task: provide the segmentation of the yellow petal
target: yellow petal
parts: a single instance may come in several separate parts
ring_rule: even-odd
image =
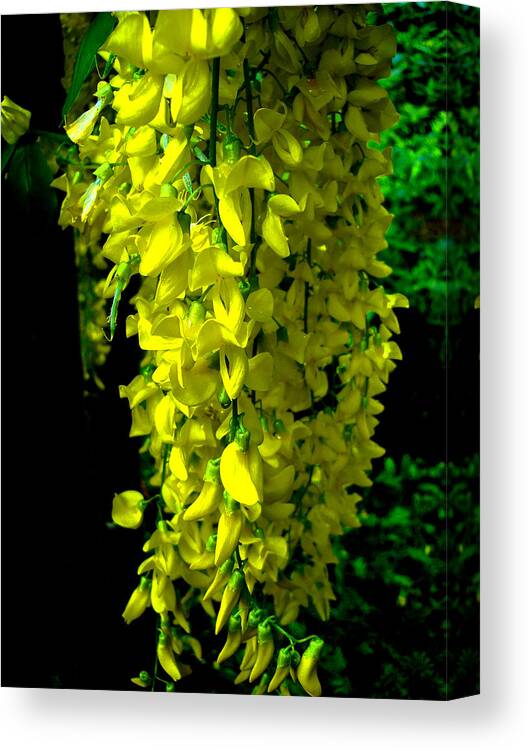
[[[144,184],[148,176],[156,163],[156,158],[153,154],[148,156],[129,156],[128,163],[131,175],[131,180],[133,188],[137,191],[143,190]]]
[[[368,141],[370,137],[362,112],[358,107],[353,106],[349,106],[346,113],[344,120],[347,129],[357,140],[364,141]]]
[[[179,201],[174,197],[164,196],[166,197],[161,197],[153,198],[145,203],[138,212],[139,216],[149,222],[157,222],[168,218],[172,218],[179,206]]]
[[[214,289],[212,297],[215,319],[236,335],[245,316],[245,302],[237,282],[232,278],[223,280]]]
[[[143,496],[140,492],[131,490],[115,494],[113,499],[112,516],[113,521],[118,525],[127,528],[135,529],[139,527],[143,519],[143,511],[140,506]]]
[[[221,513],[218,524],[217,533],[217,538],[214,561],[217,567],[223,564],[231,555],[237,546],[239,541],[242,527],[242,515],[239,509],[229,513],[225,512]]]
[[[240,38],[243,31],[243,27],[238,14],[233,8],[218,8],[210,10],[212,18],[210,22],[210,27],[211,31],[209,43],[206,51],[209,57],[223,56],[230,53],[233,47]]]
[[[227,177],[224,189],[226,194],[240,187],[253,188],[260,188],[264,190],[271,191],[275,190],[275,178],[271,167],[267,160],[263,157],[258,157],[247,155],[237,161]]]
[[[208,109],[211,89],[209,65],[206,61],[193,58],[186,62],[185,66],[179,75],[180,86],[175,87],[174,93],[171,99],[171,113],[174,120],[183,125],[189,125],[200,119]]]
[[[1,133],[6,142],[11,145],[15,144],[18,140],[29,128],[31,116],[31,112],[17,104],[5,95],[1,103]]]
[[[176,406],[169,392],[158,403],[154,411],[154,424],[162,442],[172,443],[174,439],[175,421]]]
[[[281,220],[270,208],[267,208],[267,212],[262,225],[262,231],[263,237],[270,248],[282,258],[286,257],[290,254],[290,250],[288,240],[285,234]]]
[[[155,224],[146,236],[145,248],[142,253],[139,270],[143,276],[156,276],[179,256],[186,248],[180,223],[171,216]]]
[[[156,291],[155,303],[159,306],[164,306],[176,299],[181,298],[186,290],[188,279],[188,274],[192,267],[193,261],[193,254],[188,248],[168,265],[164,267],[160,275]]]
[[[141,68],[145,68],[145,58],[149,57],[150,49],[152,45],[152,35],[149,22],[144,12],[127,12],[122,15],[117,26],[108,38],[105,44],[105,49]]]
[[[140,584],[133,592],[126,606],[122,616],[126,623],[129,624],[133,621],[141,616],[149,604],[150,602],[150,593],[148,587],[142,587]]]
[[[251,319],[260,322],[266,322],[272,317],[274,305],[273,295],[269,289],[264,288],[250,293],[246,302],[246,312]]]
[[[254,127],[256,135],[256,143],[261,144],[267,142],[277,130],[282,127],[286,116],[286,106],[281,102],[282,112],[275,111],[267,108],[261,108],[257,109],[254,115]]]
[[[233,400],[238,397],[241,391],[248,373],[248,360],[244,350],[236,346],[227,345],[222,348],[220,355],[220,373],[224,387],[229,397]]]
[[[158,112],[163,85],[163,77],[147,73],[137,81],[125,84],[114,94],[113,106],[117,111],[116,124],[137,126],[144,125],[150,122]]]
[[[295,475],[295,469],[293,465],[288,465],[271,476],[267,476],[265,480],[265,498],[267,502],[272,503],[279,501],[284,501],[289,499],[292,493]]]
[[[188,142],[182,126],[179,126],[176,132],[171,138],[157,167],[152,172],[149,179],[145,181],[145,188],[154,191],[155,186],[160,186],[167,182],[171,182],[177,172],[186,162],[189,158]]]
[[[232,277],[241,277],[244,273],[243,264],[239,261],[235,261],[228,253],[218,248],[211,247],[202,251],[196,255],[190,281],[190,289],[191,291],[214,284],[218,275],[225,278]]]
[[[203,356],[215,351],[226,345],[230,345],[238,346],[238,341],[234,334],[217,320],[210,318],[203,323],[197,335],[196,350],[198,356]]]
[[[129,156],[151,156],[155,154],[157,150],[156,134],[154,129],[151,127],[146,125],[138,128],[131,137],[126,138],[125,147],[125,153]]]
[[[187,460],[186,453],[182,447],[177,446],[173,446],[169,460],[169,467],[172,473],[181,481],[186,481],[188,477]]]
[[[298,204],[291,196],[284,194],[278,194],[271,197],[268,201],[268,207],[278,216],[290,218],[302,212],[302,208]]]
[[[272,136],[272,142],[275,152],[284,164],[288,167],[295,167],[301,164],[304,160],[304,155],[303,150],[299,142],[287,129],[282,129]]]
[[[98,100],[97,103],[84,113],[71,124],[65,128],[67,135],[74,143],[78,143],[88,137],[91,133],[102,109],[104,105],[104,100]]]
[[[178,373],[175,365],[171,366],[170,377],[173,393],[177,400],[188,406],[197,406],[207,402],[213,396],[217,389],[219,384],[218,373],[208,368],[206,363],[202,361],[197,363],[191,370],[182,370],[183,387],[178,380]]]
[[[159,663],[164,670],[175,682],[181,679],[182,674],[177,664],[172,648],[167,645],[162,645],[159,643],[157,647],[157,655]]]
[[[200,520],[215,511],[218,507],[222,499],[222,485],[207,481],[206,480],[199,495],[196,499],[186,510],[183,517],[185,521],[193,521]]]
[[[221,195],[219,203],[219,211],[221,220],[227,232],[236,244],[243,246],[247,244],[249,233],[248,228],[244,225],[242,217],[243,213],[240,205],[241,196],[233,194],[229,195]]]
[[[260,391],[268,390],[272,384],[274,368],[273,356],[269,352],[264,352],[258,354],[249,360],[249,364],[248,373],[246,377],[245,383],[251,390]]]
[[[236,500],[243,505],[253,505],[260,501],[259,482],[259,473],[257,460],[260,465],[260,456],[255,457],[256,446],[251,446],[247,452],[242,452],[236,443],[232,442],[224,449],[221,459],[220,470],[221,480],[224,487],[232,496]]]

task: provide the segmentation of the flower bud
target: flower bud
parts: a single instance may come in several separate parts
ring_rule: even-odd
[[[317,666],[322,649],[324,645],[324,641],[319,638],[313,638],[302,655],[296,675],[299,682],[305,691],[310,695],[314,697],[321,697],[321,686],[317,674]]]
[[[220,483],[220,457],[208,460],[205,471],[203,477],[204,481],[212,482],[216,484]]]
[[[234,164],[240,159],[241,147],[241,143],[240,139],[232,134],[230,134],[224,139],[223,146],[223,159],[230,164]]]
[[[264,611],[258,607],[254,607],[249,613],[248,618],[248,628],[253,629],[257,627],[261,621],[264,615]]]
[[[209,536],[206,542],[206,551],[209,552],[214,552],[216,546],[217,538],[217,534],[215,533]]]
[[[275,648],[271,626],[266,622],[258,624],[257,645],[257,657],[249,678],[250,683],[256,680],[264,673],[273,657]]]
[[[265,414],[261,414],[259,417],[259,421],[262,428],[265,432],[269,432],[269,424],[268,419]]]
[[[293,651],[291,646],[287,646],[279,651],[276,670],[268,686],[267,691],[268,693],[272,692],[278,688],[289,673],[292,660],[292,655]]]
[[[233,570],[233,572],[224,590],[215,626],[215,634],[219,633],[226,623],[239,598],[245,580],[244,573],[239,569]]]
[[[231,400],[228,395],[224,387],[223,387],[221,391],[217,394],[217,398],[219,402],[220,405],[224,408],[228,408],[231,404]]]
[[[94,176],[100,179],[100,183],[103,184],[113,175],[113,168],[107,161],[98,167],[94,172]]]
[[[113,93],[112,86],[108,82],[104,81],[99,81],[97,85],[96,92],[97,99],[101,99],[108,100],[104,103],[109,103],[109,100],[113,97]]]
[[[240,421],[239,426],[236,432],[235,437],[235,441],[241,451],[245,453],[248,451],[250,443],[250,432],[244,426]]]

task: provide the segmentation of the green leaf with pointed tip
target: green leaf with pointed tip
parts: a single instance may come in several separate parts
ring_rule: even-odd
[[[74,67],[71,85],[68,92],[63,108],[62,113],[63,119],[68,114],[78,97],[83,84],[94,68],[96,59],[96,54],[112,31],[116,23],[116,19],[108,12],[103,12],[97,14],[84,35],[78,51]]]

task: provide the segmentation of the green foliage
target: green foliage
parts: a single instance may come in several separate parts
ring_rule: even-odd
[[[3,165],[6,172],[6,185],[12,192],[14,202],[20,209],[35,216],[35,212],[44,219],[51,219],[56,209],[57,202],[55,193],[50,186],[52,175],[49,165],[40,142],[31,140],[31,136],[26,136],[12,147]]]
[[[95,67],[96,61],[96,53],[101,46],[105,41],[116,24],[116,19],[110,12],[97,13],[97,14],[85,33],[81,42],[75,62],[71,84],[62,111],[62,116],[65,117],[71,110],[81,91],[83,84]]]
[[[448,308],[450,323],[457,324],[471,310],[479,287],[479,10],[468,6],[439,2],[426,3],[384,3],[384,20],[392,23],[396,31],[398,52],[393,61],[392,74],[384,83],[400,115],[399,123],[383,135],[382,144],[393,148],[394,174],[381,180],[387,208],[395,217],[387,235],[389,245],[385,259],[394,270],[387,286],[408,295],[410,303],[434,325],[444,325]]]
[[[431,467],[406,455],[399,466],[391,459],[385,459],[384,467],[374,479],[373,488],[365,494],[361,516],[362,527],[335,541],[334,551],[338,560],[334,583],[337,601],[328,624],[327,643],[334,644],[322,664],[322,681],[331,686],[333,695],[443,699],[476,692],[478,688],[479,509],[477,504],[478,458],[473,456],[463,466],[441,463]]]

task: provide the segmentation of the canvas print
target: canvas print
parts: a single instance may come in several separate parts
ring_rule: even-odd
[[[466,4],[424,2],[96,12],[2,16],[2,244],[4,310],[3,679],[3,686],[296,696],[447,700],[479,693],[479,10]]]

